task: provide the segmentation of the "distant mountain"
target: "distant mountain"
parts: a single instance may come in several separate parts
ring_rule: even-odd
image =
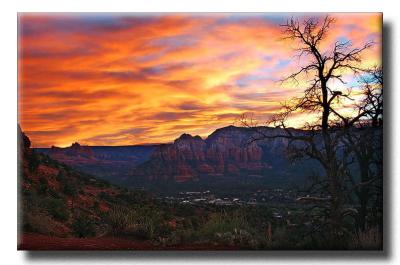
[[[177,183],[202,182],[219,186],[230,182],[235,183],[245,182],[269,184],[275,183],[286,184],[301,181],[310,171],[309,161],[298,164],[292,164],[287,157],[286,152],[288,141],[283,138],[276,138],[253,141],[261,136],[259,130],[263,135],[272,136],[286,133],[282,128],[260,127],[255,130],[251,128],[228,126],[216,130],[205,139],[187,134],[183,134],[170,144],[131,146],[83,146],[77,143],[65,148],[54,147],[34,149],[37,151],[48,155],[52,158],[71,166],[83,172],[94,175],[122,186],[141,187],[141,188],[151,186],[156,183],[160,188],[165,187],[167,182],[173,186]],[[292,134],[304,134],[304,131],[292,129]]]
[[[148,161],[136,167],[132,179],[141,178],[151,181],[172,181],[180,183],[190,181],[198,181],[202,179],[211,177],[215,179],[222,178],[228,181],[246,178],[261,179],[265,182],[276,181],[289,183],[294,180],[299,180],[307,174],[307,170],[302,170],[306,163],[294,165],[290,162],[286,154],[288,143],[286,138],[276,138],[253,141],[261,136],[260,131],[267,136],[274,136],[286,133],[282,128],[260,127],[256,131],[251,128],[229,126],[216,130],[204,140],[200,137],[183,134],[171,144],[161,145],[155,149]],[[292,129],[292,134],[304,134],[304,131]]]
[[[117,183],[122,179],[129,175],[136,166],[148,160],[150,156],[157,146],[155,145],[118,146],[84,146],[74,142],[70,147],[62,148],[53,146],[50,148],[36,148],[35,150],[38,152],[49,155],[51,158],[66,164],[86,173],[95,175],[103,179]]]

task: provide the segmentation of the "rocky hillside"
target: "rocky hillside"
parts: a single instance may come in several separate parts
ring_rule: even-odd
[[[149,194],[138,192],[133,192],[113,186],[106,182],[76,171],[66,165],[52,159],[48,156],[36,152],[30,147],[31,143],[28,137],[18,127],[18,134],[19,148],[18,152],[20,197],[19,202],[21,215],[18,219],[20,223],[20,232],[25,232],[62,237],[80,237],[95,236],[110,231],[110,227],[105,218],[109,212],[118,207],[130,207],[135,204],[142,205],[145,201],[151,203],[152,199]]]
[[[256,132],[252,129],[232,126],[228,126],[217,130],[204,140],[198,136],[192,136],[188,134],[183,134],[171,144],[163,145],[157,148],[151,156],[150,160],[139,166],[138,166],[133,175],[140,176],[147,176],[150,180],[163,179],[173,179],[178,182],[183,182],[192,179],[196,179],[203,175],[214,176],[229,176],[242,175],[263,176],[275,170],[285,171],[285,166],[289,166],[289,162],[286,156],[285,151],[288,143],[286,139],[278,138],[259,141],[253,141],[261,136],[259,132]],[[264,135],[272,136],[284,133],[282,129],[277,128],[259,127]],[[292,133],[301,133],[301,131],[294,131]]]
[[[262,211],[268,213],[261,216],[255,211],[253,207],[239,211],[235,208],[229,209],[232,213],[221,215],[219,205],[212,205],[205,207],[197,207],[190,205],[166,203],[155,198],[151,194],[141,191],[134,191],[116,187],[106,182],[76,171],[70,167],[32,149],[29,138],[19,129],[18,135],[19,143],[18,154],[19,174],[18,249],[22,250],[128,250],[139,249],[143,250],[178,249],[186,250],[193,249],[212,250],[223,249],[258,249],[265,241],[264,232],[264,225],[271,216],[268,211]],[[243,223],[237,235],[226,231],[238,223],[235,219],[239,214],[246,216],[246,220],[252,220],[252,223]],[[223,238],[214,236],[226,234]]]

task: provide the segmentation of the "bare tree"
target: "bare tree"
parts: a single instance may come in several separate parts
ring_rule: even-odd
[[[322,44],[326,39],[335,20],[327,15],[324,19],[310,18],[301,22],[292,18],[282,25],[283,29],[284,39],[290,40],[297,45],[297,57],[306,63],[297,71],[284,78],[281,82],[288,82],[293,81],[298,84],[300,79],[305,80],[307,85],[302,96],[293,98],[284,103],[282,111],[273,117],[269,122],[284,129],[284,133],[272,136],[274,138],[281,137],[289,140],[289,152],[294,159],[311,159],[319,162],[324,170],[324,178],[314,182],[311,189],[314,195],[299,198],[299,202],[311,203],[316,207],[320,207],[326,220],[318,226],[329,231],[338,243],[345,232],[343,228],[343,219],[350,215],[354,215],[358,212],[347,204],[351,196],[348,191],[349,187],[347,181],[352,174],[349,169],[350,165],[354,163],[354,150],[350,149],[343,139],[345,132],[342,128],[349,128],[362,121],[367,115],[376,116],[381,110],[379,95],[372,90],[372,86],[365,86],[365,94],[369,98],[366,102],[354,103],[358,113],[349,117],[340,113],[340,109],[334,104],[346,99],[353,101],[351,89],[333,90],[330,86],[334,79],[345,85],[344,73],[350,73],[356,76],[366,72],[360,66],[362,52],[374,44],[369,42],[361,47],[353,47],[351,41],[337,41],[331,46],[324,48]],[[318,122],[304,124],[305,131],[301,134],[294,134],[286,125],[292,114],[298,112],[313,113],[319,116]],[[258,129],[260,137],[254,140],[272,138]],[[242,123],[246,126],[255,128],[252,123],[242,119]],[[380,107],[368,106],[372,102]]]
[[[322,136],[321,143],[317,144],[318,140],[313,137],[306,141],[306,146],[300,149],[294,148],[297,153],[305,154],[310,158],[318,160],[325,170],[330,200],[329,222],[335,236],[340,235],[342,218],[349,212],[345,207],[345,179],[349,162],[338,154],[343,153],[344,147],[340,139],[341,134],[330,125],[336,126],[335,120],[329,118],[331,114],[349,124],[350,122],[336,110],[333,103],[344,98],[350,98],[350,91],[331,90],[330,85],[333,80],[337,80],[343,84],[346,84],[342,73],[350,72],[356,75],[364,70],[360,66],[362,52],[373,44],[368,42],[363,46],[358,48],[353,47],[350,41],[336,41],[333,46],[324,49],[321,42],[326,39],[328,33],[335,20],[327,15],[324,19],[309,18],[301,22],[292,18],[283,25],[285,39],[291,39],[297,46],[297,55],[300,59],[304,57],[306,64],[297,71],[286,77],[282,81],[293,81],[297,82],[299,77],[307,78],[307,86],[302,97],[294,98],[284,106],[285,110],[277,119],[282,125],[293,112],[305,112],[320,113],[319,123],[309,125],[308,129],[321,129]],[[365,113],[361,112],[354,120],[358,120]]]
[[[332,107],[333,100],[350,96],[343,91],[332,90],[329,86],[331,81],[336,80],[344,84],[343,73],[350,71],[354,73],[358,73],[364,70],[358,65],[361,61],[361,53],[373,45],[370,42],[359,48],[354,48],[350,41],[336,41],[332,48],[324,50],[321,43],[326,38],[330,28],[336,19],[326,16],[322,21],[315,18],[310,18],[301,22],[293,18],[289,20],[282,26],[284,29],[284,39],[290,39],[299,47],[296,49],[299,60],[305,56],[306,65],[301,67],[297,72],[291,74],[281,81],[287,81],[291,80],[297,82],[299,77],[312,77],[307,80],[308,86],[304,91],[304,95],[299,98],[292,99],[290,105],[286,105],[287,112],[302,111],[321,112],[321,130],[326,131],[329,126],[329,117],[332,112],[337,115],[341,115]]]
[[[375,66],[375,67],[367,71],[368,76],[362,77],[362,81],[364,84],[363,89],[363,93],[364,97],[359,107],[366,116],[370,118],[372,123],[371,125],[375,127],[382,125],[383,119],[383,72],[382,67]]]
[[[343,141],[346,145],[348,152],[352,154],[358,167],[358,177],[353,174],[349,174],[349,180],[355,195],[358,200],[359,206],[357,217],[357,224],[360,230],[366,230],[367,221],[368,207],[371,207],[374,198],[378,205],[375,213],[381,209],[382,197],[382,181],[383,173],[382,169],[383,159],[383,133],[382,129],[383,123],[383,75],[382,68],[377,66],[369,70],[361,77],[362,91],[363,97],[360,102],[356,107],[363,116],[358,115],[352,119],[347,118],[345,125],[352,124],[357,128],[345,127]]]

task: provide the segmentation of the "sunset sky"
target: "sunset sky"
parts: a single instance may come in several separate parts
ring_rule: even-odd
[[[123,145],[170,142],[183,133],[188,133],[205,137],[217,128],[230,125],[243,113],[251,113],[261,122],[280,109],[281,102],[301,92],[304,88],[302,82],[280,84],[279,80],[291,73],[306,62],[296,59],[294,51],[295,43],[282,40],[282,28],[278,26],[293,16],[301,19],[310,15],[304,14],[150,14],[95,14],[19,14],[19,122],[33,143],[33,147],[67,146],[76,141],[88,145]],[[381,35],[381,14],[335,14],[336,20],[327,39],[323,45],[328,48],[336,41],[351,40],[355,47],[359,47],[368,41],[374,41],[375,45],[363,54],[362,66],[366,67],[380,64]],[[356,87],[357,83],[351,75],[346,75],[347,86]],[[291,122],[293,126],[304,121],[305,117],[299,117]],[[330,84],[342,88],[342,84]]]

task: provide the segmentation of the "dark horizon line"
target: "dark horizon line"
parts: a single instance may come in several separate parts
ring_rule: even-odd
[[[228,125],[228,126],[221,127],[216,129],[206,137],[204,138],[198,135],[193,135],[185,132],[180,134],[180,136],[169,142],[159,143],[146,143],[138,144],[116,145],[89,145],[81,144],[77,141],[71,143],[71,145],[65,147],[61,147],[54,145],[49,146],[45,147],[42,146],[38,147],[30,147],[33,149],[51,149],[52,147],[61,148],[67,148],[71,147],[74,143],[78,143],[80,146],[95,147],[127,147],[148,146],[154,146],[172,144],[175,140],[180,138],[183,135],[187,134],[192,136],[193,137],[199,136],[200,138],[204,140],[206,139],[214,133],[219,130],[231,127],[242,129],[265,128],[275,129],[279,128],[280,129],[285,129],[280,126],[270,126],[262,125],[264,126],[244,127],[232,125]],[[297,130],[307,131],[307,129],[303,128],[287,127],[286,129]],[[20,125],[18,122],[18,126]]]
[[[71,147],[74,143],[77,143],[82,146],[93,147],[125,147],[144,146],[161,145],[168,144],[172,144],[175,140],[180,138],[182,135],[187,134],[193,136],[193,137],[198,136],[202,138],[204,140],[218,130],[231,127],[242,129],[250,129],[252,128],[232,125],[226,125],[228,126],[221,127],[216,129],[212,132],[205,138],[202,137],[198,135],[193,135],[189,133],[184,132],[180,134],[180,136],[176,138],[169,142],[159,143],[148,143],[125,145],[89,145],[81,144],[77,141],[71,142],[71,145],[65,147],[61,147],[54,145],[49,146],[45,147],[41,146],[42,147],[32,147],[32,149],[51,149],[52,147],[61,148],[67,148]],[[264,127],[269,128],[279,128],[281,127],[263,126],[256,126],[253,128],[260,128]],[[291,127],[287,129],[299,129],[297,128],[293,128]]]

